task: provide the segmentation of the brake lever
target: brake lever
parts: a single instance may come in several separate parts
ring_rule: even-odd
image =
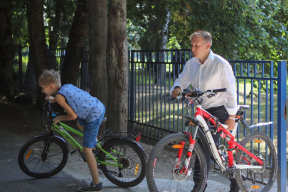
[[[210,94],[206,97],[210,98],[214,96],[216,97],[217,93],[212,93]]]

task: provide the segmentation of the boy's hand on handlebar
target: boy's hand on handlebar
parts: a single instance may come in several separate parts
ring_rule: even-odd
[[[52,96],[47,96],[46,95],[45,100],[50,100],[53,104],[56,100],[54,99],[56,98]]]
[[[177,96],[178,98],[179,94],[181,94],[182,90],[181,92],[181,88],[177,88],[173,90],[172,93],[172,97],[176,98]]]
[[[57,125],[60,121],[61,120],[57,117],[53,119],[53,123]]]

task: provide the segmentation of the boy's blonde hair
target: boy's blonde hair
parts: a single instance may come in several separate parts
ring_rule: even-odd
[[[44,71],[43,69],[43,73],[40,76],[38,82],[39,86],[45,85],[46,86],[50,84],[54,84],[59,87],[61,87],[60,73],[59,71],[49,70],[45,69]]]

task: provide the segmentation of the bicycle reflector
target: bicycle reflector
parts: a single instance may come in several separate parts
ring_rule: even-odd
[[[184,148],[184,145],[178,144],[174,144],[176,145],[172,145],[172,148]]]
[[[140,141],[141,137],[140,133],[136,138],[135,137],[136,142]]]
[[[28,159],[32,152],[32,149],[30,149],[27,154],[26,157],[26,159]]]
[[[257,139],[253,141],[256,143],[262,143],[262,141]]]
[[[137,164],[135,168],[135,175],[137,175],[139,168],[139,164]]]
[[[261,187],[257,185],[252,185],[251,188],[254,189],[259,189]]]

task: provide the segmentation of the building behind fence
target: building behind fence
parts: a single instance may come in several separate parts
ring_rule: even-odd
[[[189,114],[183,103],[187,101],[172,100],[169,91],[187,61],[192,57],[190,49],[183,50],[161,50],[153,51],[132,50],[129,54],[129,68],[130,72],[129,79],[129,109],[128,113],[129,125],[129,130],[139,132],[144,136],[153,139],[159,140],[168,134],[178,132],[183,132],[185,128],[185,120],[178,116],[173,115],[173,113],[180,113]],[[278,183],[285,192],[286,175],[285,171],[281,171],[281,167],[286,169],[286,121],[284,117],[286,110],[286,76],[287,70],[285,61],[275,63],[271,61],[229,61],[236,77],[237,97],[238,104],[250,105],[250,109],[246,111],[244,117],[248,123],[253,124],[260,122],[274,121],[274,124],[258,128],[257,131],[267,134],[278,148],[279,166],[280,170],[278,179]],[[25,74],[29,70],[33,70],[29,56],[29,49],[18,46],[14,48],[14,69],[18,74],[20,88],[25,89],[25,87],[35,91],[37,87],[35,78]],[[88,52],[83,50],[77,86],[84,90],[89,91],[88,56]],[[48,50],[47,54],[50,67],[60,71],[64,61],[65,49],[57,49],[55,50]],[[245,129],[239,124],[237,137],[237,141],[239,141],[252,130]],[[191,86],[187,89],[193,89]],[[34,81],[34,85],[30,81]],[[34,72],[28,74],[34,74]]]

